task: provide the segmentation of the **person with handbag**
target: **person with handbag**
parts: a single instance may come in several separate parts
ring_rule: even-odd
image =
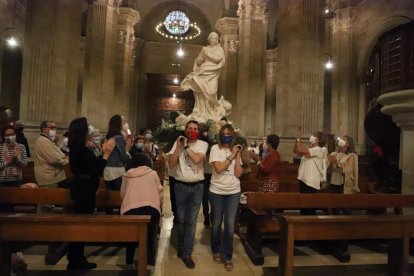
[[[302,133],[299,128],[296,133],[296,139],[294,147],[294,153],[301,156],[301,160],[298,172],[298,178],[300,186],[300,193],[315,193],[321,189],[321,182],[323,179],[323,169],[325,162],[326,151],[322,148],[325,144],[324,136],[322,132],[317,132],[313,133],[309,139],[310,144],[308,148],[305,148],[302,143]],[[300,211],[301,215],[315,215],[317,210],[307,208]]]

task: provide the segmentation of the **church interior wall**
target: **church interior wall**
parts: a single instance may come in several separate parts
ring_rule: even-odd
[[[132,58],[134,79],[130,97],[131,106],[128,112],[132,123],[138,129],[146,126],[149,119],[148,110],[151,94],[147,74],[176,75],[181,79],[192,70],[194,61],[202,46],[206,45],[209,32],[215,30],[216,22],[225,16],[237,17],[236,11],[239,1],[231,0],[216,1],[208,0],[186,1],[156,0],[152,1],[130,1],[138,11],[141,19],[135,26],[135,55],[126,58]],[[370,54],[379,36],[390,29],[414,19],[414,1],[388,1],[384,0],[342,1],[332,1],[337,14],[336,21],[341,15],[341,20],[345,20],[346,11],[350,12],[351,22],[350,37],[346,37],[346,33],[332,37],[332,51],[338,54],[333,74],[337,74],[332,81],[332,97],[326,100],[331,102],[332,115],[327,113],[325,108],[323,121],[324,131],[341,135],[347,133],[357,139],[359,152],[364,154],[365,136],[363,122],[366,114],[365,91],[365,72]],[[290,110],[295,108],[296,101],[285,99],[281,93],[287,84],[277,83],[281,75],[296,79],[295,70],[283,73],[286,69],[278,59],[267,60],[263,56],[264,66],[260,70],[266,70],[264,81],[265,85],[263,91],[252,91],[245,89],[251,93],[256,93],[266,101],[260,105],[264,108],[263,125],[260,131],[248,131],[258,125],[254,119],[247,123],[247,135],[253,139],[259,139],[270,132],[275,132],[283,137],[280,148],[284,160],[291,160],[293,130],[298,124],[295,119],[288,127],[279,123],[292,114]],[[68,64],[62,66],[59,75],[63,81],[67,80],[71,82],[70,93],[64,95],[64,102],[75,100],[74,112],[59,108],[53,109],[59,118],[60,127],[65,128],[73,116],[83,115],[81,106],[85,95],[85,83],[88,79],[85,57],[89,41],[85,38],[86,26],[86,13],[87,5],[85,0],[81,17],[82,21],[79,40],[79,48],[64,50],[70,53],[61,56],[71,57],[70,61],[76,61],[76,70],[68,69]],[[174,40],[166,39],[155,32],[155,25],[162,21],[167,12],[174,8],[180,8],[180,4],[194,21],[203,29],[201,35],[195,40],[184,42],[182,46],[185,52],[185,57],[179,60],[176,56],[177,45]],[[226,95],[227,89],[232,92],[228,95],[234,100],[233,104],[240,100],[240,94],[236,94],[236,86],[243,83],[242,79],[255,65],[252,60],[244,63],[244,67],[240,69],[242,52],[254,52],[254,42],[248,46],[241,44],[240,30],[235,34],[231,33],[236,48],[232,53],[231,64],[222,71],[223,77],[220,81],[220,93]],[[280,37],[279,26],[283,23],[278,9],[281,1],[267,1],[266,17],[267,27],[264,46],[270,51],[278,49]],[[4,29],[12,23],[14,0],[0,1],[0,33],[5,36]],[[26,7],[27,1],[17,0],[15,29],[24,44],[25,33]],[[107,40],[111,37],[116,37],[117,15],[114,13],[108,27],[109,36],[106,36],[105,45],[113,50],[106,51],[105,59],[114,59],[121,53],[109,44],[117,42]],[[102,68],[107,83],[113,83],[111,90],[120,87],[124,76],[120,77],[120,81],[115,87],[114,66]],[[33,138],[38,134],[38,120],[29,124],[27,130],[33,129]],[[4,91],[0,91],[1,104],[6,104],[10,97],[4,97]],[[98,124],[105,126],[100,130],[105,131],[108,118],[101,116],[103,121]],[[104,102],[103,109],[110,109],[113,101]],[[297,48],[299,44],[284,50],[300,52]],[[64,46],[66,37],[62,37],[57,43]],[[247,83],[251,84],[259,79],[252,76]],[[29,107],[20,105],[23,115]],[[3,45],[0,49],[0,62],[3,55]],[[230,76],[240,70],[237,78]],[[179,62],[180,67],[171,67]],[[291,89],[288,94],[296,93]],[[249,101],[245,99],[246,108]],[[250,1],[240,1],[246,4]],[[305,55],[304,59],[311,58]]]

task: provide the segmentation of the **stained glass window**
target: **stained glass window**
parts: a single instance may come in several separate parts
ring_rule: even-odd
[[[164,21],[164,23],[166,30],[170,33],[174,35],[179,35],[183,34],[187,32],[190,26],[190,21],[188,17],[184,12],[178,11],[171,11],[166,17]]]

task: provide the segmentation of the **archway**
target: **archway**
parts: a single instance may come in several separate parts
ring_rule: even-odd
[[[22,50],[18,47],[9,47],[3,44],[3,51],[1,77],[0,102],[4,105],[8,107],[13,111],[13,115],[12,120],[19,120],[20,103],[21,87],[22,67]]]

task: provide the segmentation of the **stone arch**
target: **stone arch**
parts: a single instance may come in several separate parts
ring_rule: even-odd
[[[381,24],[373,24],[374,26],[362,42],[358,47],[361,50],[357,57],[356,64],[356,91],[359,95],[358,120],[358,134],[357,138],[358,144],[363,145],[363,149],[361,146],[360,152],[364,152],[366,140],[364,122],[367,111],[366,106],[367,105],[366,100],[365,74],[369,61],[370,56],[380,36],[386,32],[399,26],[414,20],[414,12],[406,10],[407,11],[397,11],[391,14],[385,15],[377,20],[375,20]]]
[[[400,12],[385,16],[381,19],[378,20],[378,22],[382,22],[382,24],[378,24],[370,35],[368,35],[359,48],[362,49],[358,57],[357,64],[357,68],[358,76],[362,77],[364,73],[369,60],[370,55],[373,49],[376,44],[379,37],[386,32],[399,26],[414,20],[414,13],[406,11],[407,12]]]
[[[5,105],[9,107],[13,112],[13,119],[15,120],[19,119],[20,103],[21,88],[22,66],[22,52],[21,45],[12,49],[3,42],[1,53],[2,54],[1,83],[0,102]],[[18,41],[22,41],[21,39]]]

